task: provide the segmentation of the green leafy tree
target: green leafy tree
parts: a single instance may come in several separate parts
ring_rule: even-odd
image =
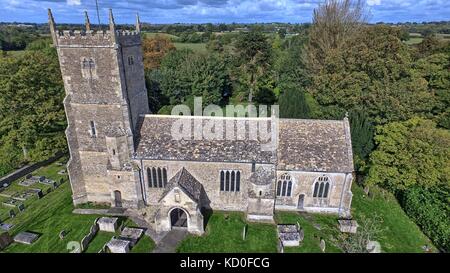
[[[406,190],[402,196],[402,205],[408,216],[414,220],[422,230],[433,242],[437,246],[443,251],[448,252],[450,249],[450,208],[449,204],[450,198],[450,189],[447,187],[437,187],[428,189],[415,186]]]
[[[259,78],[265,75],[271,64],[271,45],[265,35],[261,31],[254,29],[247,33],[241,33],[237,40],[235,45],[238,62],[242,72],[242,79],[249,88],[249,97],[248,101],[252,102],[254,93],[257,88]]]
[[[436,128],[436,124],[432,121],[419,118],[414,118],[407,121],[390,123],[386,125],[377,127],[376,132],[375,140],[377,147],[370,156],[370,168],[366,183],[380,185],[394,192],[401,192],[415,185],[427,188],[435,187],[439,185],[449,187],[450,167],[450,131]]]
[[[282,118],[310,118],[310,109],[308,104],[306,100],[305,93],[302,89],[297,89],[292,85],[286,88],[280,96],[279,98],[280,116]]]
[[[0,162],[5,165],[0,168],[5,170],[5,166],[15,166],[20,161],[38,161],[48,158],[57,152],[66,150],[64,131],[66,126],[63,106],[64,90],[55,49],[47,51],[30,51],[18,57],[0,59],[0,143],[1,149]],[[20,155],[16,154],[19,149],[23,153]]]

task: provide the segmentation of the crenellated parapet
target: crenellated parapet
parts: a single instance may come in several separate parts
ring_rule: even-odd
[[[140,28],[140,21],[138,15],[136,22],[136,30],[132,31],[128,30],[116,30],[113,14],[111,9],[109,15],[109,30],[92,30],[87,12],[85,12],[85,30],[68,30],[60,31],[56,29],[55,22],[50,8],[48,12],[49,18],[49,25],[54,44],[55,46],[64,47],[75,47],[79,46],[84,47],[114,47],[118,44],[123,45],[135,45],[141,43]]]

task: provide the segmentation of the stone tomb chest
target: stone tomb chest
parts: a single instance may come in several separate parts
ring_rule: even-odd
[[[144,230],[140,228],[135,228],[125,227],[122,231],[120,235],[119,239],[123,240],[127,240],[130,241],[131,245],[129,246],[133,247],[136,244],[143,234],[144,232]]]
[[[114,217],[101,217],[97,222],[100,231],[111,232],[116,232],[117,228],[117,226],[118,218]]]
[[[13,242],[13,240],[9,234],[10,233],[4,232],[0,232],[0,250],[2,250],[8,246]]]
[[[106,246],[111,253],[128,253],[130,250],[130,246],[131,242],[127,240],[118,239],[114,239],[114,238],[106,244]]]
[[[344,233],[356,233],[357,231],[358,225],[356,220],[338,220],[339,224],[340,231]]]
[[[300,230],[299,226],[294,224],[289,224],[291,225],[279,225],[277,226],[277,230],[278,236],[282,243],[285,247],[299,246],[300,243],[303,239],[303,230]]]
[[[38,239],[39,235],[34,233],[28,232],[21,232],[14,237],[14,242],[31,245],[29,244],[31,244]]]

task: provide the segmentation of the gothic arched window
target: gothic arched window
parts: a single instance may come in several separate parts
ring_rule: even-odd
[[[292,193],[292,180],[290,175],[286,173],[287,174],[282,174],[278,182],[277,187],[277,196],[288,197],[290,197]]]
[[[220,190],[223,191],[224,191],[224,182],[225,178],[224,175],[225,177],[224,171],[221,171],[220,174]]]
[[[220,191],[231,192],[239,192],[240,190],[240,171],[238,170],[221,170],[220,173]]]
[[[329,195],[330,181],[329,177],[325,176],[322,176],[318,178],[314,184],[313,197],[323,198],[327,198]]]
[[[167,183],[167,169],[163,167],[163,168],[158,167],[158,168],[153,167],[153,168],[148,167],[150,168],[147,168],[147,176],[148,184],[150,188],[162,188],[166,187]]]

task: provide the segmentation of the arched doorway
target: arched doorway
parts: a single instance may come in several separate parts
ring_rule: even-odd
[[[122,201],[121,192],[117,190],[115,192],[114,190],[114,195],[115,207],[117,207],[121,208],[122,206]]]
[[[304,200],[305,196],[304,194],[300,194],[298,200],[298,206],[297,208],[301,210],[305,209],[304,208]]]
[[[186,228],[187,228],[187,222],[188,218],[186,212],[183,210],[179,208],[174,208],[170,213],[171,227]]]

